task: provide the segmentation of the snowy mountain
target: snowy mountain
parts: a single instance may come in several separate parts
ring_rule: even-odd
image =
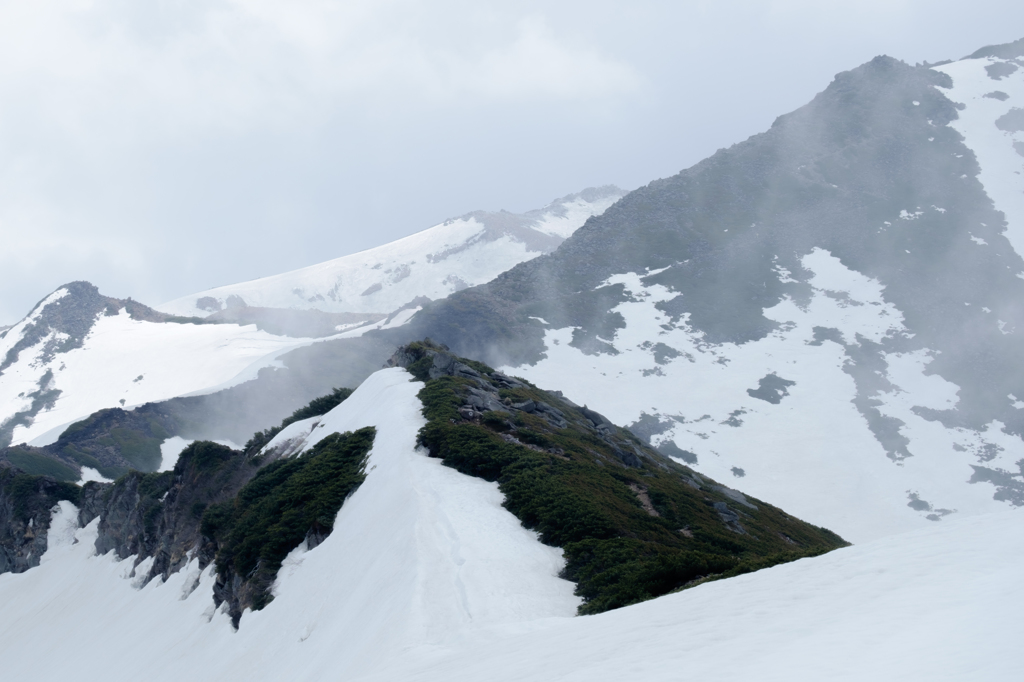
[[[1024,39],[944,64],[911,66],[884,56],[840,75],[807,106],[778,118],[770,130],[618,199],[585,193],[524,217],[476,213],[385,247],[285,275],[199,294],[157,309],[102,296],[88,283],[66,284],[0,337],[0,408],[0,505],[0,670],[11,679],[277,679],[679,679],[1017,679],[1015,624],[1024,605],[1019,569],[1023,555],[1024,399],[1024,119]]]
[[[572,617],[579,603],[571,583],[557,576],[564,564],[561,550],[542,544],[507,508],[497,484],[461,473],[417,449],[417,431],[426,424],[419,395],[424,385],[396,367],[373,374],[351,397],[319,419],[306,448],[340,431],[375,430],[364,479],[340,509],[332,533],[311,549],[305,541],[286,556],[266,607],[244,613],[234,631],[225,602],[216,602],[220,584],[214,563],[203,566],[195,550],[180,557],[181,570],[148,580],[161,558],[107,552],[102,538],[118,532],[119,517],[88,518],[89,499],[55,504],[41,565],[26,572],[0,574],[0,598],[5,616],[0,627],[0,652],[5,678],[64,680],[72,667],[78,675],[114,680],[322,679],[427,680],[617,679],[641,673],[646,679],[677,679],[681,670],[727,680],[766,679],[1014,679],[1015,620],[1024,604],[1018,565],[1024,550],[1020,511],[959,520],[723,581],[710,582],[655,600],[584,618]]]
[[[54,441],[68,425],[102,408],[126,408],[198,392],[211,392],[256,376],[259,369],[273,364],[278,356],[314,341],[272,335],[250,327],[228,324],[196,324],[197,320],[177,320],[133,301],[123,301],[102,296],[91,283],[75,282],[60,288],[40,302],[28,316],[0,337],[0,448],[16,442],[43,445]]]
[[[556,200],[546,207],[521,214],[476,211],[382,246],[287,273],[200,292],[157,306],[159,310],[178,315],[201,317],[242,308],[313,309],[332,313],[389,314],[421,298],[438,299],[465,288],[486,282],[515,265],[553,250],[591,217],[600,214],[626,193],[614,186],[591,188]]]
[[[41,451],[23,448],[2,457],[32,472],[66,476],[84,466],[114,475],[129,466],[151,471],[160,460],[157,445],[173,436],[243,438],[267,422],[276,421],[302,403],[336,385],[355,385],[383,362],[394,347],[355,348],[361,359],[337,364],[331,345],[299,356],[290,352],[314,345],[314,338],[331,341],[359,338],[368,331],[396,328],[406,323],[427,300],[488,279],[515,264],[552,250],[592,215],[602,212],[625,192],[605,186],[565,197],[544,208],[523,214],[475,212],[381,247],[285,274],[202,293],[162,306],[163,314],[135,302],[105,298],[89,283],[72,283],[47,296],[26,318],[0,335],[0,449],[11,444],[50,446],[69,425],[100,410],[133,407],[189,396],[217,394],[210,400],[183,405],[181,399],[168,409],[148,408],[143,420],[160,424],[145,428],[146,454],[85,459],[67,447]],[[250,384],[263,370],[291,369],[297,378],[263,374],[279,401],[276,405],[257,397],[267,386]],[[225,395],[224,390],[242,385],[246,387]],[[332,361],[334,369],[313,368]]]
[[[778,119],[769,131],[720,152],[676,176],[637,189],[578,231],[555,251],[425,309],[403,333],[432,338],[542,385],[559,385],[571,399],[591,405],[704,474],[725,479],[859,542],[948,518],[1024,505],[1024,358],[1019,337],[1024,323],[1024,41],[1020,41],[943,65],[914,67],[884,56],[841,75],[808,105]]]

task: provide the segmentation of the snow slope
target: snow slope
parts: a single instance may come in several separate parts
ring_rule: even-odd
[[[1008,225],[1006,235],[1018,254],[1024,255],[1024,70],[1020,61],[987,57],[978,59],[965,59],[935,68],[953,78],[953,86],[945,91],[946,96],[962,106],[959,118],[950,125],[964,136],[967,145],[975,154],[981,167],[980,180],[998,209],[1004,213]]]
[[[484,637],[406,658],[365,679],[435,682],[529,680],[591,681],[635,679],[652,680],[789,681],[793,680],[1008,681],[1021,678],[1017,657],[1020,609],[1024,606],[1024,588],[1018,579],[1020,562],[1024,557],[1024,512],[1015,511],[960,520],[729,579],[596,616],[538,623],[532,631],[495,639]]]
[[[254,326],[162,323],[134,320],[122,309],[118,315],[98,314],[80,347],[57,353],[48,352],[48,344],[63,333],[55,330],[18,354],[18,359],[0,374],[0,424],[21,412],[30,410],[38,390],[60,391],[49,407],[36,414],[29,424],[13,428],[13,444],[28,442],[39,446],[54,441],[65,426],[105,407],[127,407],[220,388],[253,377],[258,368],[272,364],[275,358],[290,350],[316,341],[275,336],[258,330]],[[21,339],[21,333],[47,306],[64,299],[63,290],[58,290],[0,341],[0,359]]]
[[[733,478],[736,487],[857,542],[905,531],[957,515],[979,514],[1024,503],[1024,442],[1015,412],[1024,408],[1024,396],[1018,396],[1019,360],[1007,350],[1018,329],[1022,293],[990,272],[995,267],[1017,274],[1024,251],[1024,59],[968,58],[935,68],[952,78],[951,87],[930,86],[959,106],[946,131],[919,113],[938,109],[919,94],[904,100],[910,124],[886,133],[905,135],[907,147],[919,146],[923,156],[956,138],[951,158],[927,159],[934,168],[918,169],[923,180],[948,174],[968,190],[921,206],[907,200],[927,194],[928,187],[906,197],[896,194],[871,206],[871,226],[859,214],[846,225],[841,202],[828,214],[837,224],[814,230],[782,223],[776,234],[809,234],[793,254],[781,245],[750,246],[759,224],[720,224],[716,232],[732,246],[688,271],[691,282],[734,266],[736,284],[723,277],[720,288],[749,286],[747,300],[756,300],[760,290],[793,284],[779,303],[759,311],[778,327],[762,339],[716,342],[691,322],[690,312],[674,317],[664,311],[676,307],[709,317],[706,308],[729,309],[702,292],[649,283],[658,271],[614,271],[594,289],[624,285],[627,300],[609,309],[607,320],[618,313],[625,325],[608,338],[598,337],[605,350],[570,346],[580,327],[545,324],[543,356],[534,363],[502,367],[503,371],[555,388],[661,444],[717,481]],[[746,284],[729,254],[772,248],[796,261],[783,268],[777,254],[770,282]],[[978,160],[981,204],[991,200],[1007,224],[969,222],[980,214],[964,199],[973,189],[971,151]],[[895,304],[887,285],[850,265],[858,261],[916,300],[912,316]],[[977,348],[980,356],[1009,358],[1001,368],[984,367],[966,353],[953,360],[957,348]],[[962,408],[964,397],[977,401],[985,388],[968,382],[996,384],[995,375],[1013,387]],[[933,295],[954,268],[963,288]],[[946,342],[945,352],[913,340],[927,334]],[[837,170],[823,191],[844,191]],[[845,234],[862,234],[866,250],[860,253]],[[961,360],[971,364],[955,383],[950,377]],[[839,108],[859,126],[854,107]],[[823,244],[839,245],[845,251],[832,253]],[[802,216],[796,211],[784,218],[797,223]],[[860,189],[856,175],[844,181]],[[596,246],[576,243],[577,252]],[[919,280],[901,280],[910,271]],[[845,73],[835,83],[850,83]],[[974,419],[983,408],[987,419]]]
[[[333,535],[311,552],[296,551],[287,559],[275,589],[276,599],[263,611],[244,614],[237,633],[211,603],[211,570],[201,573],[193,566],[142,587],[132,574],[132,561],[93,555],[97,522],[78,530],[74,506],[62,501],[55,510],[49,547],[39,567],[25,573],[0,575],[0,661],[5,679],[62,680],[70,675],[108,680],[314,680],[335,679],[456,681],[463,680],[667,680],[712,678],[718,680],[1017,680],[1017,623],[1024,601],[1018,566],[1024,558],[1024,513],[1016,511],[961,519],[697,588],[596,616],[575,618],[571,584],[555,579],[561,552],[541,545],[503,508],[497,486],[455,472],[415,451],[415,433],[423,422],[416,394],[421,385],[399,368],[378,372],[323,420],[322,434],[374,424],[378,432],[370,457],[367,479],[340,510]]]
[[[781,327],[761,340],[744,343],[709,344],[683,320],[675,324],[655,305],[677,295],[662,285],[644,286],[641,272],[614,276],[606,284],[623,284],[632,299],[615,307],[627,325],[608,340],[618,354],[587,355],[571,345],[573,327],[545,331],[546,357],[534,365],[502,368],[542,386],[558,386],[576,403],[588,402],[615,423],[634,424],[645,418],[657,424],[652,441],[655,445],[669,441],[697,457],[690,465],[718,481],[732,478],[742,491],[780,506],[798,517],[832,529],[855,543],[927,524],[955,510],[963,514],[991,512],[1003,507],[986,486],[968,485],[977,452],[992,443],[1001,449],[989,462],[1008,467],[1024,457],[1024,441],[1002,432],[997,421],[981,432],[948,428],[913,411],[915,406],[944,409],[957,403],[957,387],[928,371],[929,353],[887,354],[884,375],[891,388],[879,394],[881,414],[903,419],[911,456],[897,463],[889,457],[854,404],[858,392],[853,378],[845,370],[849,359],[837,341],[816,339],[816,328],[837,329],[848,344],[859,338],[877,342],[888,336],[906,334],[902,313],[885,300],[883,286],[846,266],[828,252],[817,248],[801,259],[815,293],[804,307],[788,299],[764,313]],[[758,391],[761,379],[773,375],[789,383],[769,401]],[[659,343],[679,355],[659,357]]]
[[[515,265],[550,251],[592,216],[600,214],[625,193],[614,187],[593,188],[555,201],[547,207],[524,214],[474,212],[385,245],[304,268],[244,283],[225,286],[193,294],[159,305],[158,309],[175,315],[204,316],[225,306],[240,305],[274,308],[316,309],[327,312],[390,313],[422,296],[435,300],[461,289],[485,282]]]
[[[366,479],[341,509],[332,536],[312,551],[291,553],[274,588],[276,599],[262,611],[244,614],[236,634],[227,617],[212,608],[212,566],[201,574],[193,563],[162,584],[158,578],[140,590],[132,575],[133,560],[118,562],[111,556],[93,556],[97,522],[77,531],[77,544],[73,544],[77,516],[72,505],[62,502],[54,520],[54,540],[39,567],[22,574],[0,574],[0,665],[5,679],[56,680],[74,674],[113,680],[140,679],[333,679],[370,671],[404,650],[435,646],[470,629],[504,627],[572,615],[580,601],[572,595],[573,585],[556,577],[563,563],[560,550],[542,545],[505,510],[496,484],[465,476],[416,451],[416,433],[424,422],[416,394],[422,386],[401,368],[378,371],[322,420],[321,437],[370,425],[377,427]]]

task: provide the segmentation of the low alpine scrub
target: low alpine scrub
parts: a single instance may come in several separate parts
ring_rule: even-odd
[[[396,353],[426,385],[419,393],[427,423],[419,432],[419,443],[447,465],[463,473],[497,482],[505,497],[504,506],[545,543],[563,548],[567,563],[562,576],[577,583],[576,594],[584,599],[580,614],[596,613],[653,598],[712,577],[736,574],[844,546],[846,541],[828,530],[805,523],[772,506],[699,476],[691,469],[655,451],[626,430],[611,425],[603,417],[525,381],[507,377],[482,364],[452,357],[445,348],[426,341],[408,346]],[[454,368],[438,377],[438,367]]]
[[[236,578],[249,582],[252,608],[260,609],[272,599],[269,589],[285,557],[307,538],[323,539],[333,530],[334,520],[344,501],[365,479],[365,462],[376,433],[372,426],[354,432],[329,435],[309,451],[295,458],[277,460],[265,466],[230,500],[208,506],[202,516],[201,533],[217,543],[216,564],[220,581],[227,583]]]

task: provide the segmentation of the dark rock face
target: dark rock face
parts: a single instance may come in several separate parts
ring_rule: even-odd
[[[209,296],[198,298],[196,304],[196,308],[206,311],[213,312],[219,312],[222,308],[221,303],[216,299]]]
[[[971,54],[968,58],[977,59],[987,57],[994,57],[1004,59],[1013,59],[1019,57],[1024,57],[1024,38],[1010,43],[984,47]]]
[[[748,389],[747,392],[749,396],[774,404],[779,404],[784,397],[788,396],[788,388],[795,385],[795,382],[784,379],[773,373],[760,378],[757,389]]]
[[[79,489],[75,486],[44,476],[29,476],[13,468],[0,466],[0,573],[20,573],[39,565],[40,558],[47,548],[47,540],[53,507],[62,499],[78,503]]]
[[[799,257],[816,245],[830,250],[853,268],[875,277],[900,278],[888,287],[919,286],[914,276],[933,277],[937,267],[925,259],[941,249],[931,240],[937,233],[954,240],[958,223],[1002,225],[977,182],[962,182],[960,175],[977,175],[976,161],[947,123],[957,117],[955,106],[934,87],[950,83],[945,75],[882,57],[839,77],[810,104],[777,120],[771,130],[721,152],[678,175],[634,191],[580,229],[554,253],[517,266],[490,283],[460,292],[420,314],[418,325],[459,352],[478,351],[488,362],[533,362],[540,356],[543,326],[531,317],[541,317],[555,327],[576,326],[582,329],[572,345],[595,352],[623,323],[610,309],[624,300],[621,286],[599,286],[610,274],[668,268],[644,281],[671,287],[680,296],[659,306],[674,319],[688,312],[691,325],[713,343],[757,341],[776,327],[761,312],[788,295],[798,299],[807,294],[803,282],[782,283],[773,270],[780,264],[800,277]],[[878,225],[907,206],[947,206],[928,232],[878,233]],[[906,264],[893,260],[897,248],[904,245],[925,250],[917,265],[926,271],[900,275]],[[512,337],[495,344],[493,338]]]
[[[218,558],[224,538],[204,531],[204,515],[213,505],[232,506],[238,493],[263,467],[275,461],[274,455],[246,454],[212,442],[197,441],[183,451],[173,471],[158,473],[128,472],[113,483],[89,482],[82,487],[45,476],[33,476],[0,464],[0,572],[21,572],[38,565],[40,556],[45,552],[52,510],[57,501],[68,499],[79,506],[79,523],[82,527],[98,519],[97,554],[112,552],[121,559],[134,556],[136,571],[148,560],[145,573],[136,576],[142,585],[159,576],[165,579],[182,568],[191,560],[198,559],[200,571]],[[277,573],[263,570],[259,580],[250,580],[250,576],[220,572],[213,591],[216,606],[225,603],[236,627],[244,609],[267,602],[266,592]],[[330,532],[330,526],[316,521],[304,538],[309,548],[317,546]],[[247,497],[249,504],[260,497]]]
[[[82,490],[80,524],[84,526],[97,517],[100,518],[96,548],[100,554],[112,551],[121,558],[137,555],[137,564],[147,558],[154,558],[148,575],[142,578],[147,582],[157,576],[166,577],[182,568],[191,556],[199,559],[202,568],[213,560],[217,548],[201,532],[202,514],[209,505],[232,498],[258,471],[262,463],[216,443],[198,442],[184,450],[174,471],[157,474],[145,474],[133,471],[112,484],[87,483]]]
[[[1011,75],[1019,69],[1015,64],[1007,62],[996,62],[985,67],[988,76],[994,80],[1001,80],[1006,77]]]
[[[995,121],[996,127],[1003,131],[1011,133],[1024,131],[1024,109],[1020,108],[1014,108]]]

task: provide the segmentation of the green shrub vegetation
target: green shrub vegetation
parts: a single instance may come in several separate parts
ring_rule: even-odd
[[[231,500],[210,505],[202,515],[201,533],[217,543],[216,563],[219,575],[227,581],[234,575],[254,584],[253,608],[262,608],[272,598],[268,590],[287,554],[297,547],[310,532],[322,538],[331,532],[335,518],[345,499],[365,478],[364,465],[375,435],[373,426],[351,433],[333,434],[323,439],[311,450],[295,458],[278,460],[265,466]]]
[[[537,412],[487,412],[469,421],[458,413],[470,387],[480,388],[476,380],[449,375],[426,381],[420,395],[428,422],[419,433],[419,442],[446,464],[466,474],[497,482],[505,496],[504,506],[548,544],[563,548],[567,563],[562,576],[577,583],[577,594],[584,598],[581,614],[596,613],[655,597],[709,577],[734,575],[796,558],[817,554],[846,544],[839,536],[794,518],[764,502],[742,496],[657,453],[623,428],[602,434],[576,406],[518,379],[513,388],[493,377],[490,368],[473,362],[471,366],[483,375],[509,407],[529,400],[542,401],[563,413],[568,426],[559,429]],[[424,377],[431,364],[425,355],[412,363],[413,373]],[[412,352],[438,347],[413,343]],[[645,510],[641,492],[652,509]]]
[[[66,500],[78,505],[82,489],[73,483],[62,481],[56,481],[47,476],[31,475],[10,467],[0,467],[0,497],[6,497],[13,513],[14,518],[26,523],[35,513],[48,510],[59,501]]]
[[[267,444],[288,425],[298,421],[325,414],[349,397],[354,389],[344,388],[334,388],[330,394],[313,399],[309,404],[297,410],[290,416],[283,420],[279,426],[259,431],[244,445],[243,452],[253,456]]]

